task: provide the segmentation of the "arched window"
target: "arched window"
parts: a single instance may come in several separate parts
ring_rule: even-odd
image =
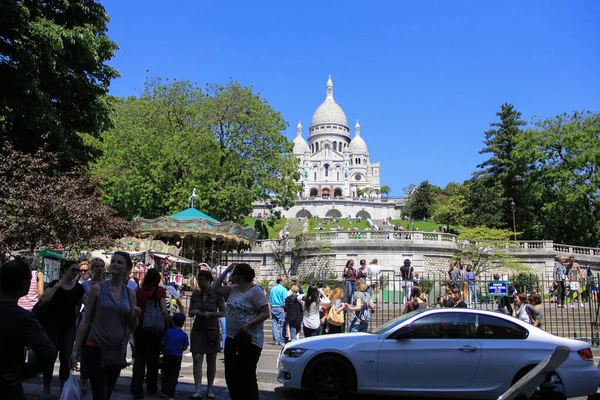
[[[315,143],[315,152],[318,152],[319,150],[319,144],[318,143],[319,142]]]
[[[333,144],[333,150],[336,151],[337,151],[337,142],[334,141]]]
[[[338,169],[337,174],[336,180],[338,180],[339,182],[340,178],[340,172]]]
[[[325,177],[328,177],[329,164],[325,164],[324,167],[325,173]]]
[[[317,172],[315,169],[314,174],[314,181],[318,180],[317,179]]]

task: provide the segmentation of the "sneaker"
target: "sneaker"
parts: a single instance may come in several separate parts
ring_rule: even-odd
[[[580,303],[580,307],[583,308],[585,307],[585,304],[584,303]]]
[[[575,307],[574,304],[570,304],[572,305],[569,307],[574,308]]]

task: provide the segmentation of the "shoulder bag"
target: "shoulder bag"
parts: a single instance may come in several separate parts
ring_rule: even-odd
[[[166,327],[164,314],[163,314],[158,297],[158,286],[154,293],[147,303],[144,313],[143,323],[142,326],[145,331],[155,336],[161,336],[165,333]]]
[[[328,324],[336,326],[340,326],[343,325],[344,321],[344,313],[337,313],[337,309],[336,309],[335,305],[332,304],[328,313],[327,322]]]

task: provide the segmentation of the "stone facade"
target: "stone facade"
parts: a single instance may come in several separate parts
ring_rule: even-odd
[[[358,217],[379,219],[390,218],[399,218],[404,199],[380,199],[380,164],[371,162],[367,145],[361,134],[361,127],[357,120],[354,129],[354,138],[350,137],[350,128],[344,111],[335,101],[333,95],[333,84],[331,77],[327,80],[325,101],[315,111],[309,128],[308,143],[303,136],[303,128],[300,121],[297,126],[297,135],[294,141],[293,153],[299,163],[299,179],[297,183],[302,186],[296,205],[288,210],[276,209],[284,216],[289,218],[317,216],[321,217]],[[273,210],[269,202],[258,202],[253,205],[253,215],[269,215]]]

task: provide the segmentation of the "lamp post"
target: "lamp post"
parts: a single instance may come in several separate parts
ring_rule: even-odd
[[[513,231],[514,239],[516,242],[516,220],[515,216],[516,206],[515,202],[511,198],[511,208],[513,220]]]

